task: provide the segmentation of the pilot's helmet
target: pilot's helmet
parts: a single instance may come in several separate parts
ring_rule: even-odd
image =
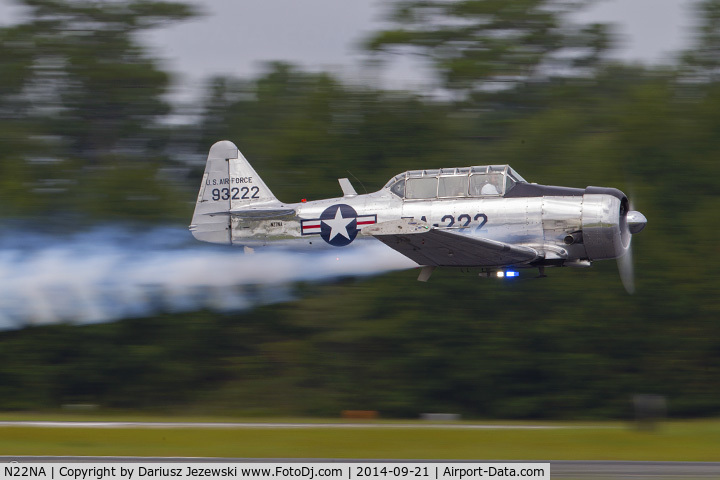
[[[484,184],[481,190],[481,195],[498,195],[499,193],[498,188],[492,183],[489,182]]]

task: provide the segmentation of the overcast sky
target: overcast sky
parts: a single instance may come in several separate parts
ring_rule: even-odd
[[[186,85],[196,84],[211,73],[225,73],[246,77],[257,73],[265,60],[286,60],[310,69],[329,70],[349,78],[372,78],[392,87],[413,87],[424,83],[423,72],[409,60],[395,59],[380,77],[361,68],[363,57],[358,45],[368,34],[385,26],[383,15],[387,1],[369,0],[213,0],[196,3],[206,11],[206,17],[157,32],[150,37],[158,52],[168,60],[167,67],[182,74]],[[688,45],[688,30],[692,22],[691,0],[600,0],[597,5],[580,16],[583,22],[607,22],[616,24],[621,47],[616,54],[618,58],[654,63],[669,59],[672,53]]]
[[[408,60],[396,59],[379,78],[377,72],[368,72],[361,67],[363,56],[357,45],[370,33],[383,27],[383,11],[387,1],[373,0],[195,0],[205,13],[202,18],[157,31],[147,37],[157,55],[165,60],[165,67],[178,74],[183,90],[198,90],[201,80],[213,74],[229,74],[246,77],[258,74],[264,61],[279,60],[288,61],[312,70],[328,70],[348,78],[374,79],[389,87],[412,87],[424,84],[423,72]],[[688,29],[692,23],[691,0],[599,0],[598,5],[580,15],[583,22],[607,22],[616,24],[621,47],[615,55],[621,59],[655,63],[668,59],[672,53],[688,45]],[[6,23],[16,15],[11,0],[0,0],[0,22]]]

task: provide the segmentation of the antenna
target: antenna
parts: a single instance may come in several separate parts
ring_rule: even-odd
[[[367,190],[364,185],[351,171],[347,170],[346,170],[362,187],[364,190],[366,195],[368,193]]]

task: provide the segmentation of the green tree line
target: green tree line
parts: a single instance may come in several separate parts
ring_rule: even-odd
[[[137,33],[198,15],[190,5],[155,1],[104,2],[25,0],[27,21],[0,29],[0,196],[6,216],[99,221],[115,220],[188,223],[208,147],[218,139],[233,139],[279,199],[290,202],[339,195],[338,177],[357,177],[368,191],[379,189],[393,174],[412,169],[508,163],[531,182],[579,187],[594,185],[619,187],[649,219],[648,228],[634,238],[637,294],[625,295],[612,261],[584,270],[553,270],[549,278],[502,284],[451,270],[437,272],[428,284],[417,283],[415,271],[335,284],[297,286],[298,300],[234,314],[192,313],[81,327],[55,326],[0,333],[0,409],[53,408],[66,403],[93,403],[116,408],[167,408],[261,414],[336,415],[341,409],[375,409],[388,416],[411,416],[430,411],[449,411],[477,417],[520,418],[607,418],[631,415],[630,396],[641,393],[666,394],[673,416],[703,416],[720,414],[719,257],[714,225],[720,201],[717,191],[720,174],[720,1],[698,1],[694,44],[665,65],[631,65],[608,59],[614,37],[608,25],[575,25],[567,19],[588,2],[458,0],[451,2],[397,1],[388,12],[393,27],[371,35],[364,47],[380,61],[392,62],[395,54],[417,53],[431,64],[444,93],[392,91],[348,83],[328,73],[308,73],[290,64],[272,63],[256,79],[212,78],[195,110],[200,120],[194,125],[173,125],[163,120],[173,107],[164,97],[173,80],[137,39]]]

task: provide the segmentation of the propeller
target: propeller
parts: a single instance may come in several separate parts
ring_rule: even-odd
[[[624,255],[617,258],[617,262],[619,271],[623,286],[629,294],[633,294],[635,291],[633,258],[631,245],[629,245]]]
[[[621,220],[622,235],[628,237],[628,245],[623,255],[617,258],[618,268],[623,286],[628,293],[632,295],[635,291],[634,270],[632,247],[632,235],[638,233],[643,230],[647,222],[646,216],[635,210],[631,201],[628,209],[623,205],[620,212]]]

